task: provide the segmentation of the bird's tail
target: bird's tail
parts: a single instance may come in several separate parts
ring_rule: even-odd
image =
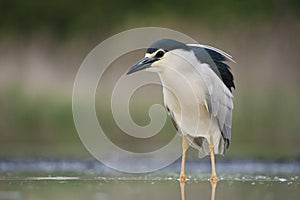
[[[209,143],[209,139],[204,137],[194,137],[188,136],[188,141],[189,141],[191,146],[197,149],[199,152],[198,156],[201,158],[206,157],[204,156],[210,155]],[[224,137],[220,137],[219,141],[216,141],[214,145],[214,154],[219,154],[224,155],[226,151],[225,142],[223,138]]]

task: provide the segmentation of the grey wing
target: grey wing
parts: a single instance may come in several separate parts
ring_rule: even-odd
[[[233,96],[231,92],[219,78],[218,76],[217,76],[207,67],[205,71],[207,72],[206,81],[205,99],[207,108],[212,117],[214,117],[217,119],[219,127],[222,133],[222,136],[225,142],[225,150],[229,147],[231,135],[232,118],[233,102]]]

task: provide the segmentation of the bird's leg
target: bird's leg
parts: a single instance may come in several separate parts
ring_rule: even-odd
[[[185,163],[186,155],[186,151],[188,147],[187,140],[187,136],[185,135],[183,135],[182,146],[182,162],[181,166],[180,181],[181,183],[185,183],[186,181],[186,177],[184,172],[185,170]]]
[[[218,181],[218,180],[215,167],[214,151],[214,145],[213,136],[210,136],[210,143],[209,147],[210,151],[211,164],[212,170],[212,174],[210,179],[211,183],[217,183]]]

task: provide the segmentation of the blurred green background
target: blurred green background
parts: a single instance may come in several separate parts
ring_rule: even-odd
[[[106,38],[125,30],[138,27],[149,26],[170,28],[185,33],[201,43],[217,47],[226,51],[233,56],[237,63],[230,66],[235,77],[236,89],[233,93],[235,97],[235,108],[233,116],[232,145],[226,157],[244,159],[296,159],[300,157],[300,122],[299,118],[300,108],[300,71],[299,67],[300,59],[300,1],[292,0],[261,0],[242,1],[238,0],[218,1],[211,0],[193,1],[134,1],[73,1],[67,0],[41,1],[1,0],[0,6],[0,158],[86,158],[91,157],[81,143],[74,126],[72,115],[72,89],[77,70],[85,57],[94,47]],[[109,87],[97,90],[97,113],[110,138],[125,148],[143,151],[155,148],[172,138],[174,130],[169,120],[159,135],[148,140],[133,139],[123,134],[114,123],[109,108]],[[146,98],[142,88],[134,97],[131,108],[133,118],[138,124],[145,125],[149,122],[148,115],[148,107],[154,103],[162,103],[161,88],[152,86],[154,97],[150,100]],[[119,71],[124,73],[143,53],[139,51],[139,55],[113,65],[118,66]],[[114,75],[107,73],[107,78]]]

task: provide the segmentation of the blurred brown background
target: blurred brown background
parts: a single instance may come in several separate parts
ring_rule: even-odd
[[[295,0],[237,1],[239,0],[217,1],[118,1],[40,1],[2,0],[0,6],[0,158],[65,157],[84,158],[89,156],[80,141],[75,129],[72,116],[72,87],[79,66],[88,53],[103,40],[122,31],[133,28],[146,26],[165,27],[185,33],[201,43],[217,47],[232,55],[237,63],[230,66],[235,77],[236,89],[233,93],[235,97],[235,105],[232,135],[232,144],[227,157],[238,158],[297,159],[300,154],[300,121],[298,116],[300,112],[300,94],[299,90],[300,80],[299,57],[300,45],[300,2]],[[107,112],[107,103],[100,99],[97,103],[99,117],[111,134],[111,138],[121,143],[128,148],[145,142],[118,136],[120,131],[115,126],[109,114],[103,119],[102,114]],[[133,117],[139,124],[148,124],[147,109],[150,103],[162,103],[160,88],[156,86],[153,90],[157,93],[157,97],[131,109]],[[148,146],[158,141],[168,140],[167,132],[175,132],[169,121],[158,137],[149,142]],[[131,56],[125,65],[118,65],[121,71],[126,71],[142,53],[137,56]]]

